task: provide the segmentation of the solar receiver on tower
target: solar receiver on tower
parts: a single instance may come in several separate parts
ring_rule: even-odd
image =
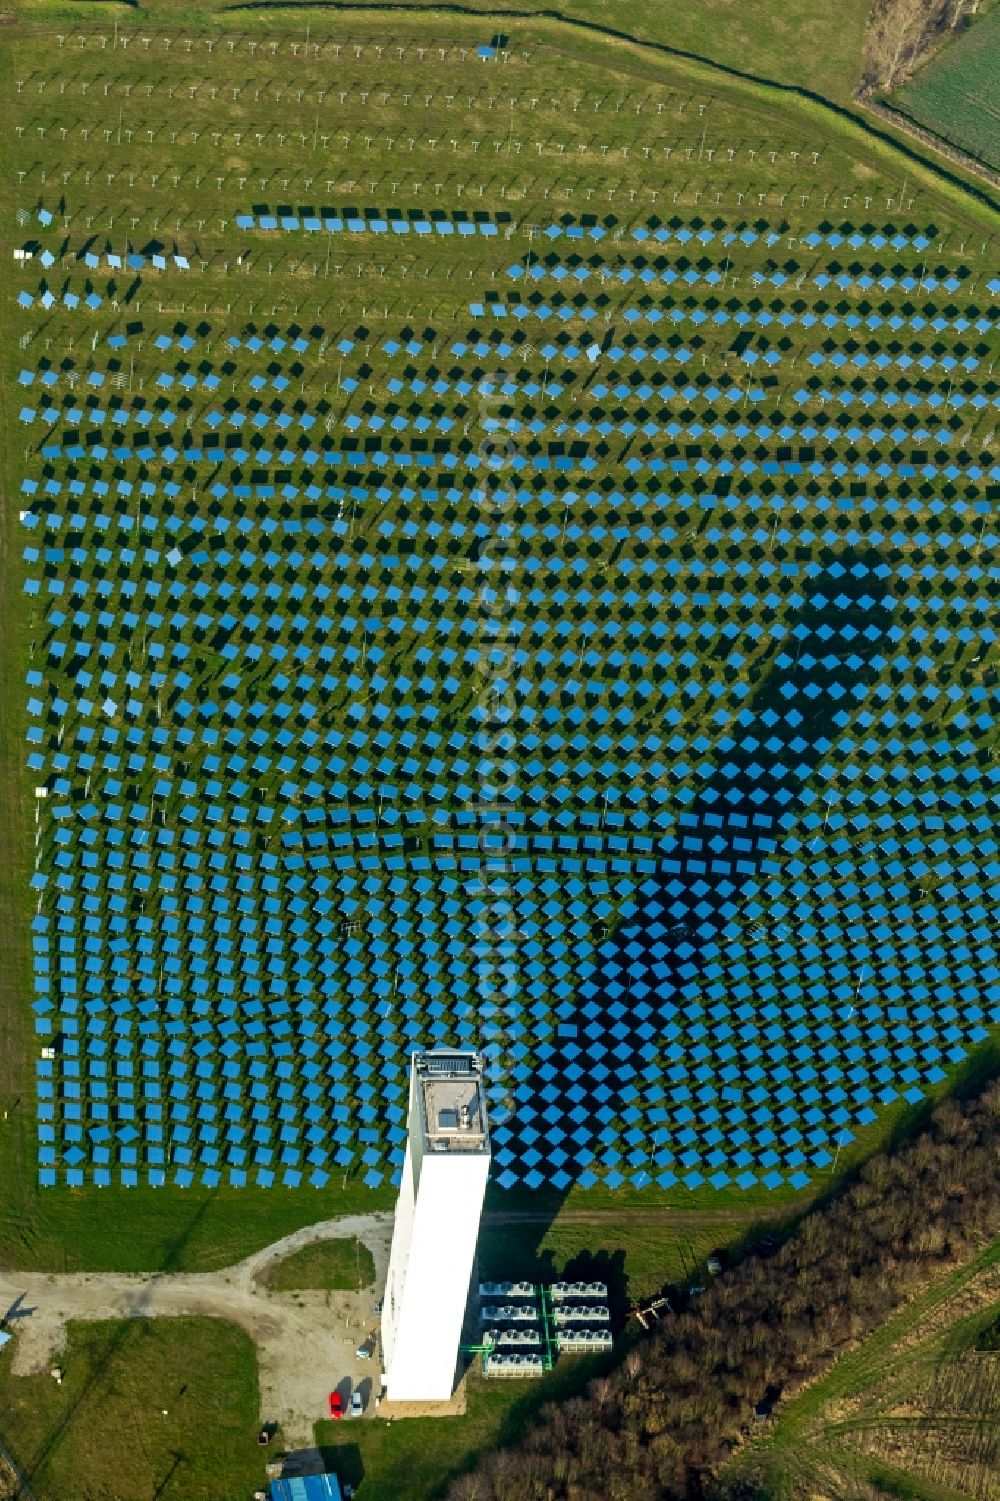
[[[490,1160],[489,1134],[481,1059],[476,1052],[441,1049],[412,1055],[408,1122],[409,1134],[396,1213],[382,1321],[387,1397],[394,1401],[445,1401],[452,1395],[459,1347]]]

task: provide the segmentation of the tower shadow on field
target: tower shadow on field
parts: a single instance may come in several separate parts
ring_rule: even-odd
[[[643,1039],[639,1032],[646,1013],[634,1014],[627,973],[637,958],[646,966],[646,984],[656,981],[649,1024],[656,1025],[656,1007],[699,981],[704,972],[705,928],[719,930],[735,910],[748,883],[759,876],[768,851],[760,841],[781,833],[778,818],[797,809],[796,794],[832,747],[838,715],[857,709],[856,690],[871,684],[888,665],[890,613],[877,572],[884,562],[877,550],[847,548],[826,554],[822,568],[801,590],[801,604],[780,622],[786,627],[744,708],[750,712],[727,732],[732,741],[677,829],[677,847],[652,877],[655,892],[639,897],[639,911],[610,934],[590,981],[596,992],[579,998],[573,1015],[560,1017],[565,1029],[539,1048],[538,1060],[513,1121],[520,1130],[532,1126],[543,1136],[552,1105],[542,1088],[555,1089],[568,1160],[564,1169],[575,1181],[590,1160],[600,1167],[601,1133],[613,1128],[622,1157],[627,1162],[625,1093],[635,1073],[624,1059],[642,1061],[651,1044],[664,1062],[657,1037]],[[550,1189],[492,1191],[488,1203],[493,1212],[522,1211],[538,1224],[539,1242],[568,1194]],[[625,993],[609,989],[608,969],[617,964]],[[626,1008],[612,1037],[614,1000]]]

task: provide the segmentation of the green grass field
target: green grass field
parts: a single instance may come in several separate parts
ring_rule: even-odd
[[[893,99],[911,118],[946,141],[994,169],[1000,171],[1000,106],[997,102],[996,82],[1000,71],[1000,6],[996,5],[933,56],[911,82],[895,92]]]
[[[70,1325],[68,1349],[58,1357],[66,1375],[59,1386],[47,1372],[31,1377],[12,1377],[10,1350],[0,1356],[0,1422],[3,1438],[39,1501],[247,1501],[263,1480],[263,1453],[256,1443],[258,1406],[255,1352],[247,1335],[217,1320],[176,1319]]]
[[[353,1291],[370,1286],[374,1282],[375,1268],[371,1252],[359,1241],[352,1239],[324,1241],[304,1248],[268,1267],[264,1277],[267,1287],[273,1291],[294,1291],[308,1289]]]
[[[676,0],[660,0],[626,9],[610,0],[571,0],[559,9],[562,14],[698,56],[745,73],[810,90],[841,103],[848,103],[856,83],[868,0],[848,0],[844,5],[829,9],[799,0],[782,0],[777,5],[766,0],[711,0],[704,6],[677,5]]]
[[[481,1230],[478,1249],[478,1273],[483,1280],[549,1282],[560,1280],[607,1281],[615,1310],[622,1319],[627,1307],[659,1292],[666,1284],[681,1287],[706,1281],[706,1260],[720,1249],[734,1255],[757,1238],[783,1236],[793,1220],[787,1211],[776,1205],[766,1212],[759,1208],[712,1209],[701,1212],[687,1207],[671,1211],[664,1206],[622,1207],[609,1214],[563,1209],[549,1222],[540,1216],[529,1220],[489,1213]]]
[[[527,1280],[540,1283],[558,1280],[596,1280],[608,1282],[619,1305],[653,1295],[664,1285],[701,1279],[707,1257],[721,1244],[728,1243],[741,1228],[737,1215],[727,1222],[687,1226],[683,1214],[668,1228],[661,1227],[653,1216],[632,1222],[623,1216],[605,1227],[592,1220],[583,1223],[559,1217],[551,1226],[542,1228],[536,1245],[532,1245],[529,1227],[516,1223],[506,1226],[486,1225],[480,1235],[478,1272],[484,1280]]]
[[[11,1193],[0,1216],[0,1254],[9,1264],[57,1270],[213,1270],[230,1264],[310,1223],[347,1214],[389,1209],[395,1200],[392,1191],[374,1192],[354,1183],[338,1191],[286,1190],[270,1194],[225,1187],[213,1192],[199,1189],[128,1190],[112,1186],[102,1193],[97,1214],[89,1191],[40,1193],[22,1180],[20,1193]],[[11,1175],[12,1189],[19,1181]]]
[[[608,0],[569,0],[556,7],[530,0],[516,12],[555,14],[580,27],[617,32],[783,84],[804,87],[840,103],[848,105],[858,78],[861,47],[870,0],[848,0],[826,13],[804,0],[704,0],[700,5],[687,0],[657,0],[626,10]],[[137,8],[139,16],[175,24],[201,25],[228,8],[223,2],[195,4],[187,0],[157,0]],[[99,0],[74,5],[57,0],[14,0],[13,8],[31,20],[92,17],[96,9],[110,20],[117,7]],[[269,25],[284,27],[312,18],[315,29],[323,24],[323,9],[310,11],[308,6],[270,8],[265,4],[246,7],[246,20],[263,18]],[[464,9],[482,14],[502,30],[506,24],[503,6],[492,7],[483,0],[472,0]],[[363,16],[366,7],[337,6],[347,18]],[[415,15],[434,7],[413,6]],[[118,11],[125,18],[129,11],[123,6]]]

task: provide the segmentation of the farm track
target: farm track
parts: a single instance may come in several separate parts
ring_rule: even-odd
[[[629,1209],[609,1207],[605,1210],[563,1210],[554,1217],[549,1213],[530,1211],[486,1211],[482,1217],[485,1228],[507,1225],[547,1224],[554,1221],[559,1224],[599,1224],[605,1220],[634,1225],[648,1224],[660,1227],[675,1225],[680,1229],[689,1230],[719,1226],[731,1226],[735,1223],[787,1218],[790,1206],[782,1204],[771,1207],[755,1207],[752,1212],[737,1209],[723,1210],[686,1210],[671,1206]]]

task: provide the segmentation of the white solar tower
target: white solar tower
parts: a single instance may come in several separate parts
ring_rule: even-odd
[[[382,1340],[388,1401],[446,1401],[451,1397],[490,1161],[489,1134],[481,1059],[476,1052],[442,1049],[412,1054],[407,1145],[397,1205],[382,1318]]]

